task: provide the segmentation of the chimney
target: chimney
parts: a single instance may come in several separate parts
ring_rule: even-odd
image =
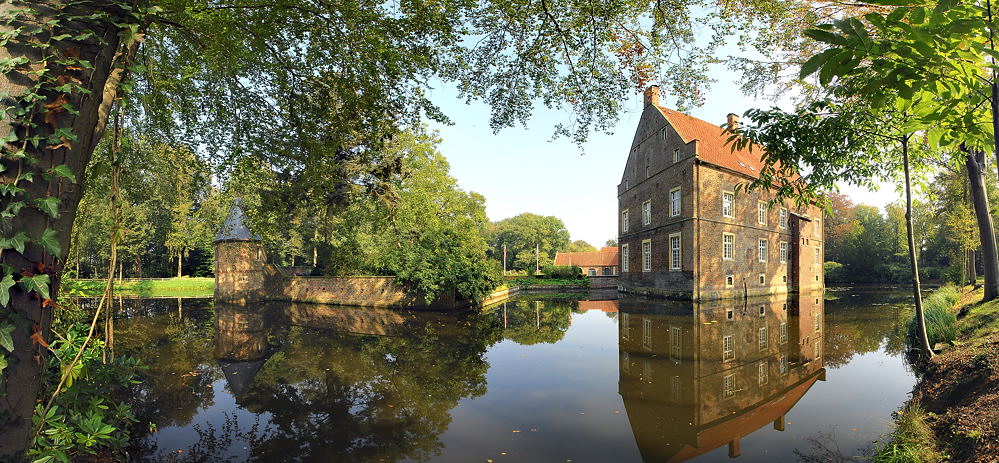
[[[658,85],[652,85],[647,87],[644,93],[644,106],[653,105],[658,106],[659,104],[660,89]]]
[[[729,113],[727,116],[727,128],[732,131],[738,130],[739,126],[739,116],[734,113]]]

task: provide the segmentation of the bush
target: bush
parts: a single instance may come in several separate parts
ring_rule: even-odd
[[[927,336],[931,346],[943,342],[952,342],[956,337],[956,317],[952,309],[960,298],[960,294],[955,286],[948,285],[940,288],[923,301],[924,315],[926,323]],[[914,316],[909,322],[907,328],[910,341],[915,345],[917,324]]]
[[[843,264],[833,261],[829,261],[824,263],[825,282],[830,283],[843,283],[847,282],[846,275],[846,269]]]
[[[560,266],[551,265],[543,267],[543,277],[551,279],[578,279],[583,277],[583,273],[580,267],[575,265],[571,266]]]

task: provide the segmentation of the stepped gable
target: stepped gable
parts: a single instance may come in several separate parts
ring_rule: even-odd
[[[228,216],[215,238],[214,242],[231,241],[261,241],[261,236],[251,232],[246,224],[247,222],[245,215],[242,208],[242,202],[240,198],[236,198],[233,202]]]

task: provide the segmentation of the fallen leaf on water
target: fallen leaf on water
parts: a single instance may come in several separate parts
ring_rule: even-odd
[[[515,429],[511,431],[514,433],[519,433],[522,431],[518,429]]]
[[[620,410],[615,410],[614,409],[613,414],[620,414]]]

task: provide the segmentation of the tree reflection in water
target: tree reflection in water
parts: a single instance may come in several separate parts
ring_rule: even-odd
[[[244,428],[229,414],[223,427],[198,426],[199,442],[176,454],[173,448],[157,449],[153,438],[144,439],[134,450],[140,459],[155,461],[206,461],[227,459],[257,461],[316,460],[345,462],[413,460],[424,461],[440,453],[442,446],[437,437],[450,425],[450,411],[462,398],[479,396],[486,391],[484,351],[501,338],[502,329],[494,316],[470,314],[443,314],[354,309],[312,305],[285,304],[243,308],[217,307],[215,345],[210,349],[196,343],[178,343],[178,350],[198,350],[203,354],[214,354],[240,407],[257,415],[258,422]],[[173,382],[145,381],[145,395],[176,399],[172,405],[199,408],[209,404],[192,396],[190,386]],[[156,317],[133,320],[127,329],[138,333],[150,331],[149,323],[166,323]],[[211,369],[206,358],[201,362],[187,362],[181,369]],[[160,408],[141,418],[162,423],[156,413]],[[172,419],[170,423],[187,424]]]

